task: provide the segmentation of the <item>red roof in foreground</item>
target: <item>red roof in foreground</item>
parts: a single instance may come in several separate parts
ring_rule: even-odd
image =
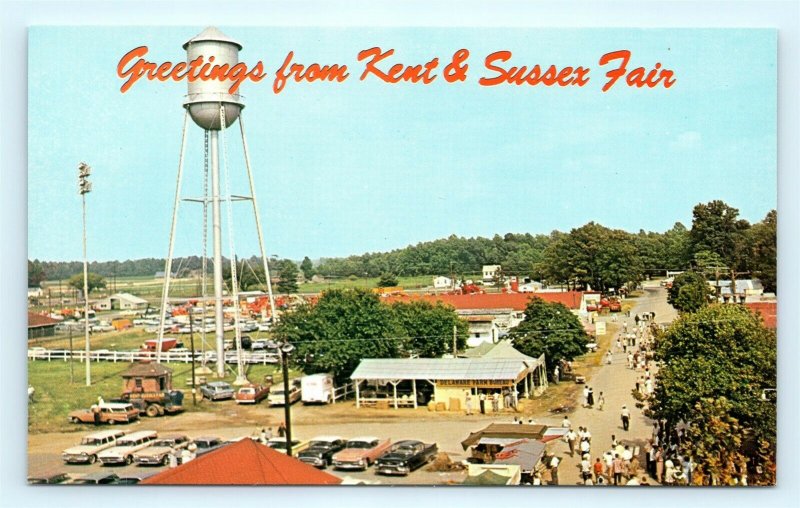
[[[761,315],[766,327],[772,329],[777,329],[777,302],[753,302],[751,303],[745,303],[745,306],[753,312]]]
[[[28,312],[28,328],[33,328],[47,326],[53,326],[60,323],[60,321],[44,315]]]
[[[341,479],[274,450],[249,438],[245,438],[237,442],[230,444],[201,456],[196,459],[143,480],[140,484],[165,485],[333,485],[341,483]]]
[[[438,301],[453,306],[458,310],[511,308],[518,311],[524,310],[531,298],[537,297],[549,302],[555,302],[562,303],[570,309],[579,309],[582,298],[582,292],[571,291],[553,293],[549,292],[533,293],[482,293],[457,295],[459,294],[430,294],[424,295],[412,294],[392,295],[384,299],[387,303],[404,302],[409,302],[417,300],[422,300],[434,303]]]

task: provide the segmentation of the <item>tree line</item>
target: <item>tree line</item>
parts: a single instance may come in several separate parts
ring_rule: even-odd
[[[739,210],[719,200],[694,206],[691,229],[678,222],[665,232],[640,231],[633,233],[591,222],[567,232],[554,231],[549,234],[509,233],[488,238],[480,237],[466,238],[455,235],[386,252],[368,253],[341,258],[322,258],[315,266],[307,256],[298,266],[307,279],[316,274],[326,277],[378,277],[384,274],[404,276],[445,275],[459,277],[480,272],[483,265],[501,264],[505,275],[527,276],[552,284],[564,284],[578,288],[590,287],[602,290],[638,283],[649,275],[663,274],[667,270],[697,269],[711,277],[731,278],[731,272],[738,278],[756,277],[761,279],[767,291],[776,291],[777,229],[777,211],[771,210],[762,221],[754,224],[739,218]],[[164,269],[164,259],[149,259],[90,263],[90,271],[104,276],[137,276],[152,275]],[[81,262],[49,262],[29,261],[29,286],[36,286],[41,280],[65,279],[82,270]],[[202,260],[198,255],[174,260],[173,267],[187,273],[200,270]],[[288,261],[297,267],[295,261],[271,259],[270,270],[273,275],[285,268]],[[256,270],[261,263],[255,255],[247,261]]]

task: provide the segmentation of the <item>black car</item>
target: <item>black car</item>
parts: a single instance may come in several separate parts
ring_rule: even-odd
[[[434,459],[438,451],[438,447],[435,443],[429,444],[414,440],[404,440],[396,443],[384,454],[375,461],[375,470],[376,474],[398,475],[406,475],[430,461]]]
[[[320,436],[310,440],[309,447],[298,453],[298,459],[303,462],[323,469],[332,464],[332,458],[335,453],[345,448],[347,442],[339,436]]]

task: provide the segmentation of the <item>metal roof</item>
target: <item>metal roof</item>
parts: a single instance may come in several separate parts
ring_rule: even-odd
[[[354,380],[376,380],[380,379],[423,380],[515,380],[525,371],[534,366],[535,362],[528,362],[518,359],[459,358],[419,358],[415,359],[363,359],[350,377]]]

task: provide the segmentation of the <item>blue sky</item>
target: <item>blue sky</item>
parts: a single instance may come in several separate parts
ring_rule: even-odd
[[[689,225],[694,204],[720,198],[739,209],[743,218],[758,222],[776,203],[776,32],[771,30],[484,29],[255,28],[221,26],[222,31],[244,44],[241,60],[252,64],[262,59],[270,76],[261,82],[242,84],[245,121],[268,253],[290,258],[339,256],[391,249],[455,234],[469,236],[511,232],[545,233],[577,227],[591,220],[619,229],[665,231],[677,220]],[[141,81],[123,95],[115,69],[120,58],[133,47],[147,44],[151,61],[180,61],[186,55],[180,46],[204,27],[112,28],[32,27],[29,34],[29,257],[50,260],[81,259],[80,199],[76,191],[76,166],[82,159],[92,165],[94,190],[89,196],[89,259],[103,260],[166,256],[187,83]],[[376,46],[397,50],[391,61],[417,65],[437,55],[444,66],[458,48],[470,49],[468,80],[450,85],[439,78],[428,86],[357,80],[364,66],[355,59],[360,50]],[[513,51],[511,65],[590,66],[591,82],[583,88],[479,87],[484,55],[500,50]],[[597,62],[604,53],[621,49],[632,51],[631,67],[659,63],[674,70],[678,82],[672,88],[640,89],[619,85],[602,94],[605,70]],[[272,77],[290,49],[299,63],[347,63],[352,77],[343,83],[289,83],[279,96],[272,93]],[[199,204],[181,204],[175,255],[201,254],[201,220]],[[202,131],[190,123],[183,196],[198,196],[202,191]],[[236,251],[241,256],[258,252],[250,205],[238,204],[233,208]],[[226,133],[232,194],[245,194],[247,186],[238,127]]]

